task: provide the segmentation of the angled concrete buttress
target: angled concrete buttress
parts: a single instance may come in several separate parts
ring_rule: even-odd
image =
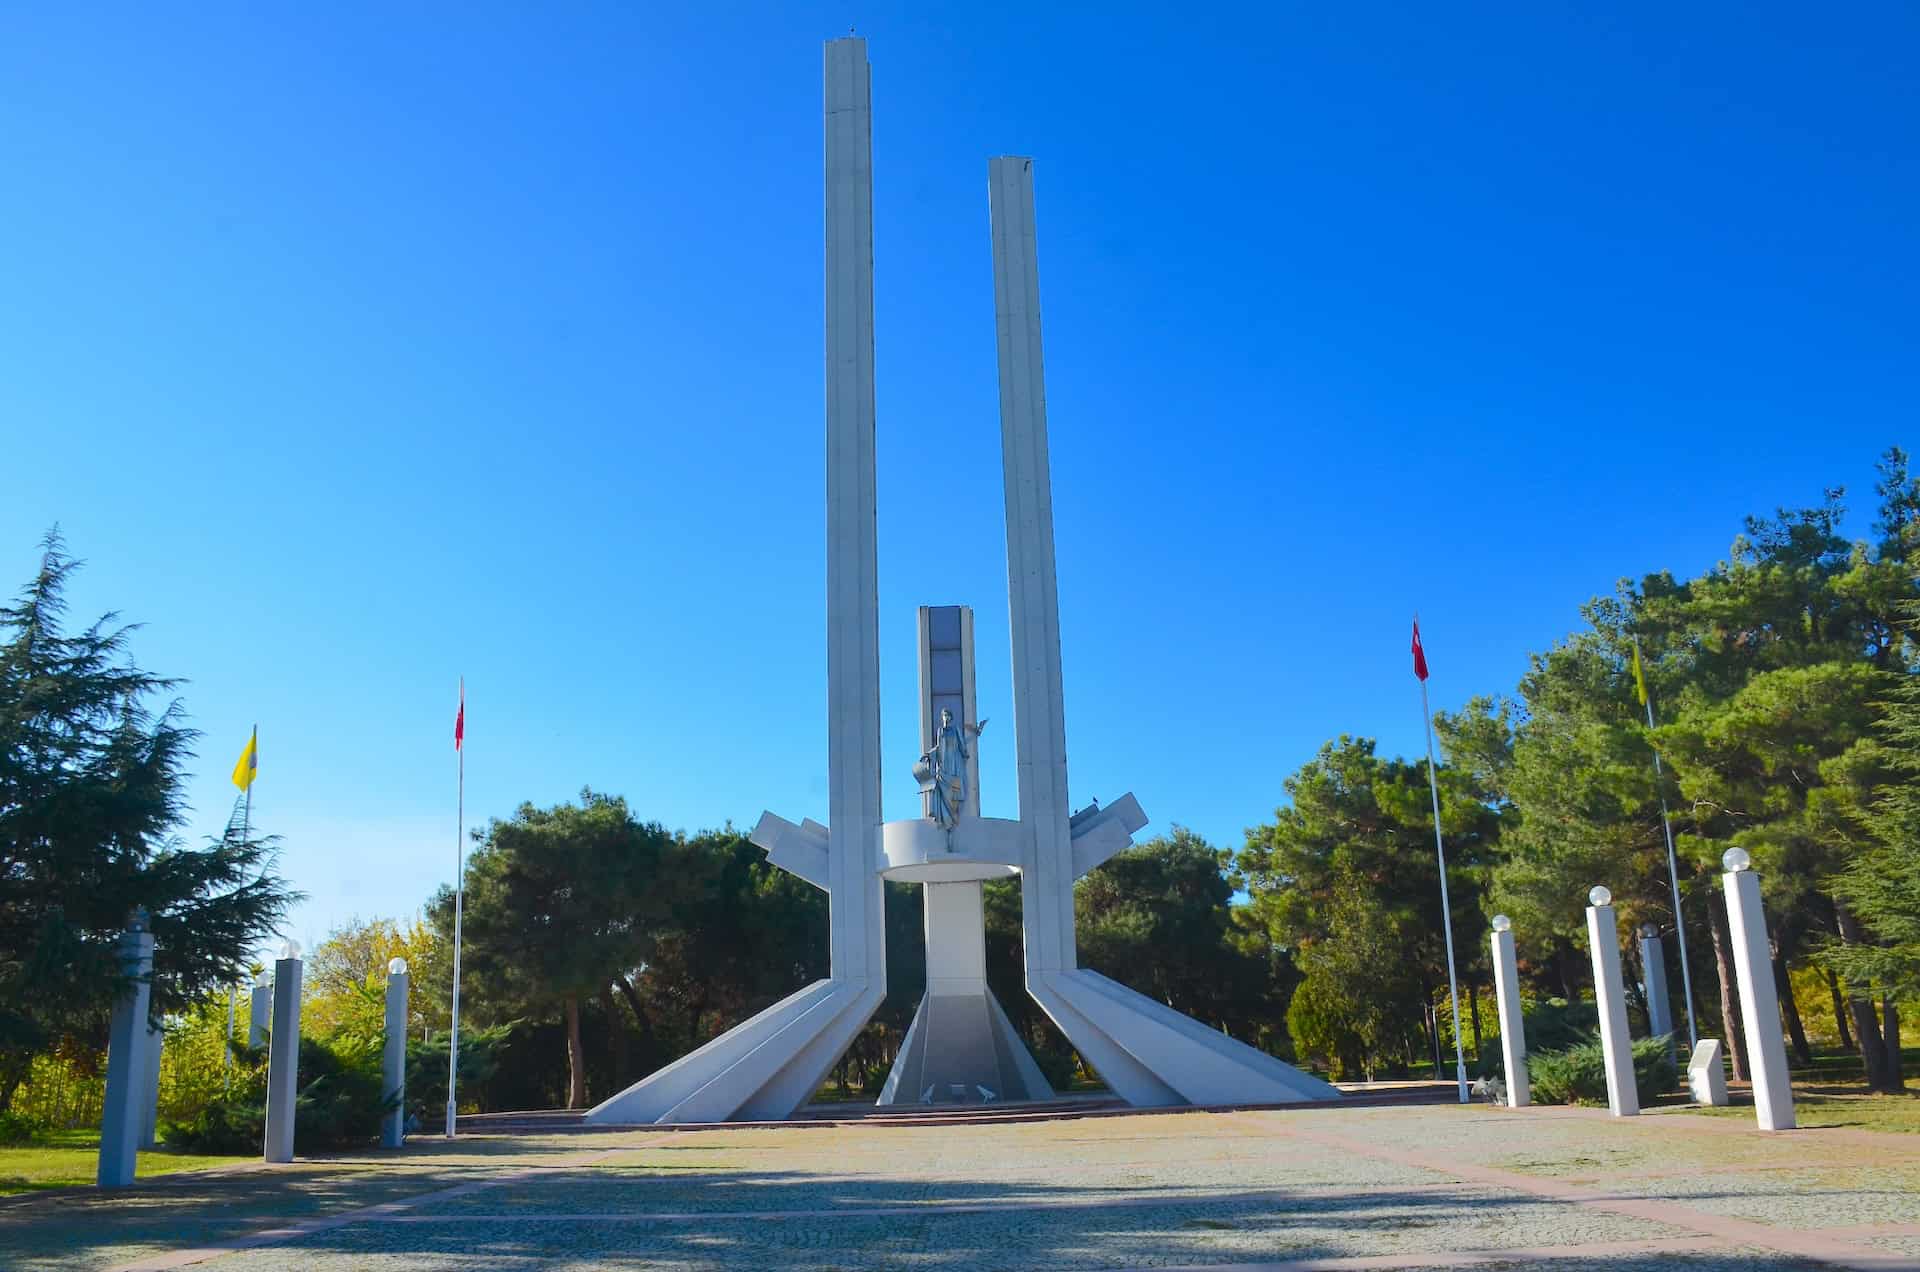
[[[806,986],[720,1037],[589,1110],[589,1123],[662,1123],[784,1118],[807,1101],[885,997],[883,881],[879,873],[881,786],[877,585],[870,71],[864,39],[848,38],[826,43],[824,59],[828,762],[831,832],[811,822],[797,827],[768,813],[752,835],[774,861],[829,892],[831,977]]]

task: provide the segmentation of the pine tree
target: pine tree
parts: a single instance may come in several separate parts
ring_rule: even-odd
[[[269,936],[295,896],[271,872],[272,842],[230,832],[198,850],[183,847],[178,834],[185,813],[182,770],[195,739],[176,698],[152,708],[179,683],[141,670],[129,657],[130,627],[109,613],[78,634],[64,634],[65,588],[77,566],[55,531],[45,539],[39,570],[14,603],[0,607],[0,1110],[6,1109],[34,1057],[65,1039],[103,1048],[108,1011],[130,985],[115,948],[135,908],[146,910],[155,941],[151,1012],[155,1019],[242,975],[250,950]]]

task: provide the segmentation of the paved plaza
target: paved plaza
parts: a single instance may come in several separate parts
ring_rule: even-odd
[[[1763,1136],[1747,1122],[1670,1111],[1619,1122],[1596,1110],[1415,1107],[1133,1114],[997,1124],[792,1126],[664,1132],[653,1129],[415,1141],[405,1150],[161,1179],[115,1195],[83,1190],[0,1202],[0,1266],[19,1270],[208,1267],[224,1272],[561,1268],[1231,1268],[1512,1267],[1550,1260],[1564,1269],[1920,1267],[1920,1137],[1828,1128]]]

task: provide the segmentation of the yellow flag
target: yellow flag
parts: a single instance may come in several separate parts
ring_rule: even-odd
[[[1648,699],[1639,647],[1636,640],[1633,647],[1632,668],[1637,700],[1644,707],[1647,703]]]
[[[235,785],[242,790],[247,790],[257,774],[258,766],[257,743],[257,725],[233,770],[232,779]]]

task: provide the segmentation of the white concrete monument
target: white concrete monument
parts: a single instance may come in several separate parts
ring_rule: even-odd
[[[931,815],[882,825],[877,598],[870,75],[864,40],[847,37],[825,45],[828,772],[830,825],[764,814],[751,835],[772,862],[829,892],[830,974],[587,1112],[590,1123],[659,1123],[786,1117],[810,1097],[885,995],[883,878],[951,885],[1020,875],[1027,989],[1118,1095],[1136,1105],[1287,1102],[1336,1098],[1334,1088],[1076,964],[1073,881],[1128,845],[1147,819],[1132,795],[1069,812],[1030,159],[1002,157],[989,163],[1011,625],[1019,817],[980,817],[968,712],[924,732],[923,785]],[[941,1028],[946,996],[960,1000],[970,1047],[994,1033],[982,963],[974,961],[972,898],[964,891],[929,894],[929,992],[920,1017],[923,1029]],[[916,1093],[898,1073],[893,1098],[927,1097],[924,1062]],[[1001,1077],[1021,1067],[1010,1054]]]
[[[1636,1116],[1639,1109],[1621,966],[1617,923],[1609,889],[1597,885],[1589,892],[1590,905],[1586,911],[1610,1111],[1616,1116]]]
[[[1493,917],[1490,945],[1494,971],[1501,1044],[1505,1071],[1506,1103],[1515,1109],[1530,1104],[1530,1085],[1527,1067],[1523,1013],[1520,999],[1515,938],[1507,915],[1499,914]]]
[[[406,1117],[405,1092],[406,1039],[409,1003],[409,982],[408,965],[403,957],[395,957],[389,961],[385,1003],[383,1066],[383,1099],[392,1100],[392,1105],[382,1118],[382,1144],[387,1147],[401,1147],[404,1142]]]
[[[104,1095],[100,1146],[97,1163],[97,1185],[102,1188],[123,1187],[133,1184],[144,1115],[143,1089],[149,1068],[147,1050],[155,1044],[148,1027],[153,941],[145,910],[137,911],[128,930],[121,939],[120,958],[132,982],[131,992],[116,1001],[111,1011],[107,1076]]]
[[[1723,855],[1723,879],[1758,1127],[1763,1130],[1790,1130],[1797,1124],[1780,1016],[1771,953],[1757,875],[1751,869],[1751,858],[1745,850],[1734,846]]]
[[[284,1163],[293,1161],[303,968],[298,943],[288,940],[274,966],[263,1155],[266,1162]]]

